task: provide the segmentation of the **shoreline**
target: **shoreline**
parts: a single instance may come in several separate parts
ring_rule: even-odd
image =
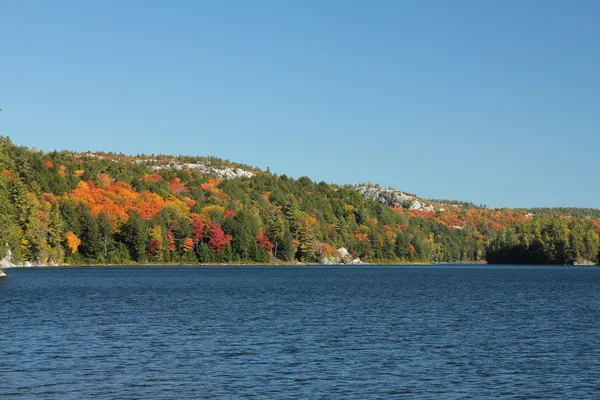
[[[7,269],[53,268],[72,267],[175,267],[179,266],[186,267],[195,266],[199,267],[224,266],[238,266],[242,267],[259,266],[287,267],[294,266],[302,267],[303,266],[346,266],[350,267],[361,266],[430,266],[453,265],[487,265],[487,263],[475,262],[439,263],[369,263],[365,262],[360,264],[341,264],[303,263],[299,262],[293,263],[247,263],[234,262],[230,263],[140,263],[132,263],[116,264],[112,263],[90,264],[59,264],[41,265],[37,264],[25,265],[19,264],[1,267]]]
[[[352,264],[332,264],[310,263],[212,263],[204,264],[196,263],[192,264],[188,263],[138,263],[116,264],[109,263],[103,264],[66,264],[44,265],[33,265],[29,266],[17,265],[7,267],[3,266],[4,269],[34,269],[57,268],[111,268],[132,267],[136,268],[153,267],[358,267],[376,267],[385,266],[410,267],[419,266],[423,267],[466,266],[481,266],[520,265],[537,266],[533,264],[491,264],[479,262],[449,262],[447,263],[374,263]],[[549,264],[540,266],[546,266],[569,267],[574,265],[555,265]],[[592,265],[597,267],[600,265]]]
[[[455,262],[433,263],[373,263],[351,264],[332,264],[310,263],[301,263],[214,263],[204,264],[196,263],[192,264],[186,263],[138,263],[116,264],[109,263],[105,264],[74,264],[30,265],[12,265],[8,266],[4,265],[0,271],[0,277],[8,276],[1,270],[16,269],[35,269],[58,268],[112,268],[131,267],[135,268],[154,267],[358,267],[377,267],[384,266],[407,267],[421,266],[422,267],[465,266],[532,266],[579,267],[600,267],[600,265],[592,265],[532,264],[490,264],[486,262]]]

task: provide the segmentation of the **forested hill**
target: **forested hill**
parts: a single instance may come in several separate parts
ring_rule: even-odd
[[[492,209],[472,206],[467,202],[427,201],[406,193],[374,186],[342,186],[313,182],[307,177],[295,179],[212,157],[132,156],[110,153],[42,152],[14,145],[9,138],[0,137],[0,236],[4,242],[0,249],[2,262],[65,263],[218,263],[347,262],[361,260],[374,263],[449,262],[556,263],[598,262],[600,221],[598,211],[570,212],[568,217],[559,211]]]

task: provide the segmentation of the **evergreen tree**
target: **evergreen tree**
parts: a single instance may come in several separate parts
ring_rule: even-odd
[[[133,260],[139,262],[143,262],[147,260],[146,247],[148,236],[145,221],[137,213],[133,213],[129,218],[128,222],[122,227],[122,240],[127,246]]]

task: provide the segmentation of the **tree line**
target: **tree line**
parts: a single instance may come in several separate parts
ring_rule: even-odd
[[[495,210],[462,206],[443,211],[427,212],[391,207],[367,200],[350,187],[314,182],[306,177],[295,179],[215,158],[126,155],[110,153],[78,153],[66,151],[42,152],[14,145],[8,137],[0,137],[0,234],[6,245],[0,247],[0,256],[11,250],[15,261],[51,262],[72,264],[93,263],[255,263],[320,262],[325,258],[334,260],[338,257],[337,248],[345,247],[354,256],[373,263],[488,262],[568,263],[580,258],[598,262],[598,220],[550,216],[532,217],[523,210]],[[251,178],[223,179],[185,167],[185,163],[200,163],[218,166],[242,167],[255,173]],[[181,164],[181,168],[154,168],[173,162]]]

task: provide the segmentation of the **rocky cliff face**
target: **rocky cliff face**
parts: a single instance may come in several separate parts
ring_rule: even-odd
[[[435,211],[435,207],[432,205],[425,204],[422,199],[417,198],[417,197],[391,188],[385,189],[375,185],[366,184],[354,187],[356,191],[363,195],[366,199],[378,202],[385,205],[405,208],[424,211]]]

